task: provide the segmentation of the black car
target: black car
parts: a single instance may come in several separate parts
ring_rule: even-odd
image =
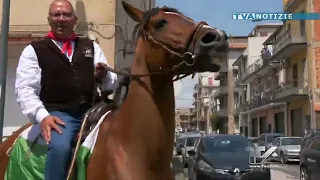
[[[310,129],[308,130],[307,131],[306,129],[305,134],[302,141],[301,148],[302,149],[303,149],[305,145],[309,143],[309,142],[313,137],[320,136],[320,129]]]
[[[243,136],[236,135],[220,134],[214,135],[208,135],[204,136],[198,141],[197,145],[194,150],[188,151],[189,156],[191,156],[189,163],[189,179],[194,180],[217,180],[215,179],[224,180],[271,180],[270,169],[264,168],[257,166],[252,166],[251,161],[254,157],[254,150],[255,148],[252,142]]]
[[[320,170],[319,172],[320,166],[320,136],[318,135],[308,139],[301,148],[300,155],[300,180],[319,180],[320,174]]]

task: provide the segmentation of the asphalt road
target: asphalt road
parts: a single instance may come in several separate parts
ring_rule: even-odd
[[[271,173],[272,180],[299,180],[299,167],[297,163],[291,163],[287,165],[283,165],[279,163],[274,163],[273,166]],[[181,160],[181,156],[175,156],[174,158],[173,156],[172,167],[175,174],[175,180],[188,180],[188,173],[186,168],[183,168]]]

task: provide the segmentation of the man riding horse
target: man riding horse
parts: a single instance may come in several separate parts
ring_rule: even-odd
[[[111,72],[107,72],[103,67],[98,65],[98,62],[107,64],[107,60],[99,45],[88,38],[78,38],[73,29],[77,21],[74,9],[70,2],[65,0],[56,0],[51,3],[49,9],[48,20],[51,30],[43,40],[31,42],[22,52],[17,69],[16,85],[15,83],[17,100],[22,110],[23,114],[27,115],[31,122],[40,124],[43,137],[48,144],[47,160],[45,170],[45,180],[59,180],[66,179],[72,148],[71,144],[74,137],[80,129],[84,115],[92,106],[97,93],[96,80],[99,79],[102,85],[102,90],[113,90],[117,82],[117,75]]]

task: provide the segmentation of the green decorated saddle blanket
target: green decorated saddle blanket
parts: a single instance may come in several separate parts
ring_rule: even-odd
[[[8,152],[9,157],[9,161],[6,172],[5,176],[5,180],[44,180],[44,172],[45,168],[46,156],[48,146],[44,140],[41,136],[39,137],[41,133],[40,125],[36,124],[28,128],[20,134],[11,148]],[[98,136],[99,128],[101,124],[109,112],[108,112],[102,116],[95,127],[86,138],[79,149],[76,156],[76,164],[77,170],[75,175],[77,180],[86,180],[86,171],[87,163],[94,148],[97,137]]]

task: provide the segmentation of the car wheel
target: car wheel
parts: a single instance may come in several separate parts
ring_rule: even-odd
[[[281,152],[280,159],[281,163],[283,164],[287,164],[287,161],[285,155],[282,153]]]
[[[300,170],[300,180],[309,180],[309,175],[306,168],[305,167],[301,167]]]

